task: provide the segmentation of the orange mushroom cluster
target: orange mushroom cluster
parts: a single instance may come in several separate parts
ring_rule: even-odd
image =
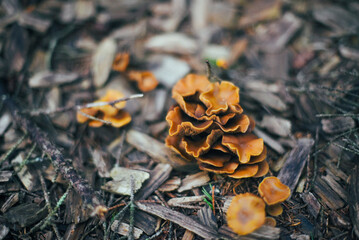
[[[89,120],[89,127],[101,127],[104,123],[103,121],[111,122],[111,125],[118,128],[123,126],[127,124],[131,121],[131,117],[129,113],[122,109],[126,106],[126,102],[119,102],[113,105],[96,106],[89,108],[85,108],[77,111],[77,121],[80,123],[84,123]],[[105,96],[94,102],[95,104],[101,102],[111,102],[119,99],[125,97],[120,91],[114,90],[108,90]],[[98,119],[104,120],[100,121],[94,119],[90,119],[88,116],[96,117]]]
[[[189,74],[175,85],[172,90],[172,97],[176,100],[177,104],[171,108],[167,115],[166,119],[170,126],[169,135],[166,139],[166,145],[174,150],[187,159],[198,162],[200,169],[222,174],[227,174],[233,178],[261,177],[267,173],[269,168],[266,159],[266,149],[262,139],[257,137],[251,133],[255,125],[254,121],[244,114],[242,108],[239,104],[239,88],[227,81],[212,83],[204,76]]]
[[[233,198],[227,212],[227,222],[229,227],[238,234],[243,235],[249,234],[260,227],[264,224],[272,226],[276,225],[275,219],[271,217],[266,217],[266,211],[269,215],[278,216],[284,211],[280,204],[289,198],[291,193],[289,187],[280,182],[279,178],[273,177],[267,177],[259,184],[258,191],[261,197],[259,197],[251,193],[239,194]]]

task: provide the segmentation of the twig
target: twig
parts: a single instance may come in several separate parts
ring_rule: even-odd
[[[47,156],[51,159],[54,166],[55,170],[59,171],[65,179],[69,181],[74,188],[79,194],[82,198],[85,206],[92,209],[97,216],[103,217],[105,212],[107,212],[107,208],[103,205],[88,182],[79,175],[72,165],[72,160],[65,160],[60,150],[48,139],[47,134],[40,129],[35,123],[28,119],[19,112],[18,108],[12,100],[11,98],[7,97],[5,100],[5,104],[10,111],[12,115],[13,119],[24,131],[24,132],[28,133],[33,142],[37,144]],[[0,85],[0,95],[4,93],[4,89],[2,85]]]
[[[6,159],[7,161],[7,159],[17,148],[25,139],[28,135],[26,132],[15,144],[13,147],[12,146],[8,152],[7,150],[7,152],[0,160],[0,166]]]
[[[339,138],[356,131],[359,130],[359,128],[352,128],[354,129],[349,129],[349,130],[342,133],[336,136],[327,143],[322,147],[320,149],[316,150],[316,152],[311,155],[315,155],[314,156],[316,155],[323,151],[323,150],[331,144],[336,140]]]
[[[169,226],[169,231],[168,229],[169,235],[168,236],[168,240],[172,240],[173,229],[173,225],[172,221],[170,221]]]
[[[81,111],[79,111],[77,112],[84,116],[92,120],[99,121],[105,124],[111,124],[111,122],[109,121],[103,120],[93,116],[87,114]]]
[[[150,240],[154,239],[161,234],[162,234],[163,230],[163,228],[161,228],[161,229],[151,236],[152,237],[146,238],[146,240]]]
[[[337,143],[334,143],[332,144],[340,148],[353,153],[357,155],[359,155],[359,151],[355,149],[351,149],[341,145]]]
[[[118,227],[117,225],[116,229],[118,228],[121,221],[124,216],[124,215],[129,207],[130,207],[130,204],[127,204],[124,208],[113,217],[110,222],[108,227],[104,229],[106,229],[106,230],[104,234],[104,239],[108,239],[109,235],[108,235],[110,231],[110,229],[114,221],[118,220]]]
[[[317,114],[316,117],[324,118],[329,117],[327,118],[334,117],[353,117],[358,118],[359,116],[359,114],[349,113],[345,113],[341,114]]]
[[[32,228],[30,230],[26,235],[28,236],[34,232],[35,231],[39,229],[43,229],[49,224],[52,217],[54,215],[65,200],[67,196],[69,191],[72,187],[70,184],[66,191],[61,198],[60,198],[55,207],[48,215],[48,216],[37,224]]]
[[[128,97],[120,98],[112,101],[106,102],[94,102],[86,104],[80,105],[74,105],[63,107],[58,108],[54,110],[45,109],[41,109],[34,111],[24,111],[21,113],[25,113],[30,115],[31,116],[37,116],[41,114],[49,115],[59,113],[75,110],[79,111],[80,113],[82,112],[78,110],[85,109],[95,107],[105,106],[108,105],[115,106],[116,103],[127,101],[129,100],[143,97],[143,94],[135,94]],[[87,113],[85,116],[88,117]]]
[[[46,184],[43,176],[40,170],[38,169],[37,168],[37,172],[39,176],[41,185],[44,195],[44,196],[49,213],[53,211],[52,209],[50,200],[49,195],[47,191]],[[51,223],[53,229],[58,240],[60,240],[62,239],[55,223]]]
[[[211,65],[209,61],[209,60],[204,61],[206,62],[207,70],[207,78],[210,80],[212,77],[212,70]]]
[[[131,187],[130,204],[130,222],[129,227],[128,240],[134,240],[134,215],[135,211],[134,196],[134,179],[132,175],[130,177],[131,183]]]
[[[215,197],[214,193],[215,189],[215,185],[213,185],[212,188],[212,199],[213,213],[214,217],[215,215]]]
[[[88,234],[95,230],[98,226],[99,228],[99,226],[101,222],[99,222],[89,230],[87,232],[83,233],[80,239],[78,240],[82,240],[86,238]]]
[[[15,170],[14,173],[15,174],[21,171],[23,167],[27,164],[28,164],[29,160],[29,159],[31,156],[31,155],[35,149],[36,147],[36,143],[34,143],[26,157],[20,164],[18,168],[18,169]]]
[[[315,180],[317,175],[318,161],[318,155],[316,155],[318,154],[314,155],[313,170],[313,176],[310,183],[308,191],[311,191],[314,185]],[[316,131],[315,148],[314,146],[315,150],[316,151],[317,151],[319,138],[319,127],[317,127]],[[308,165],[309,167],[309,164]]]

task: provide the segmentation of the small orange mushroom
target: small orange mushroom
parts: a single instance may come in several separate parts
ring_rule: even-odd
[[[283,208],[279,202],[278,204],[270,205],[269,204],[266,208],[266,212],[270,215],[276,217],[274,216],[278,216],[282,214],[283,212]]]
[[[265,222],[265,204],[263,200],[259,197],[255,196],[254,194],[248,193],[243,193],[245,194],[240,194],[234,197],[227,211],[227,218],[228,226],[236,233],[241,235],[245,235],[250,233],[262,226]]]
[[[137,88],[143,92],[146,92],[151,91],[157,87],[158,83],[158,82],[155,76],[152,72],[146,71],[129,71],[128,76],[130,80],[137,82]]]
[[[91,116],[95,117],[102,120],[110,122],[115,127],[121,127],[127,124],[131,121],[131,115],[122,109],[126,106],[126,102],[118,102],[117,104],[111,105],[96,106],[96,107],[82,109],[77,112],[77,120],[79,123],[83,123],[90,119],[84,115],[85,114]],[[124,96],[120,91],[114,90],[108,90],[104,96],[98,100],[93,103],[98,103],[103,102],[110,103],[114,101],[124,97]],[[92,119],[88,122],[90,127],[99,127],[103,126],[104,122]],[[82,114],[80,112],[85,113]]]
[[[275,219],[272,217],[266,217],[264,225],[271,226],[271,227],[275,227],[277,223]]]
[[[123,53],[118,53],[115,57],[112,67],[112,69],[116,71],[123,72],[126,70],[129,63],[130,57],[129,53],[125,52],[121,52]]]
[[[111,125],[115,127],[119,128],[125,125],[126,125],[131,122],[131,115],[127,112],[123,110],[119,110],[117,114],[113,116],[109,116],[105,115],[103,118],[103,120],[111,122]]]
[[[289,187],[282,183],[280,181],[277,177],[266,177],[259,185],[258,190],[264,201],[269,205],[274,205],[282,202],[289,198],[291,194]]]

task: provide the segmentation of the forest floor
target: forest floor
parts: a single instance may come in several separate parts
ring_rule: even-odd
[[[1,0],[0,10],[0,239],[265,239],[359,239],[359,171],[358,167],[359,143],[359,19],[359,5],[358,1],[222,0],[148,0],[84,0],[72,1],[50,0]],[[201,171],[190,162],[184,160],[164,145],[169,127],[165,116],[175,102],[171,97],[172,86],[189,73],[204,74],[209,73],[212,78],[229,81],[240,88],[240,103],[245,113],[257,122],[254,132],[267,145],[267,159],[270,169],[266,176],[278,176],[292,191],[291,197],[283,203],[284,212],[276,218],[276,226],[265,225],[247,236],[239,236],[231,231],[226,222],[226,210],[231,198],[236,194],[248,192],[258,194],[257,187],[262,178],[234,179],[222,175]],[[108,89],[121,91],[128,98],[124,109],[131,117],[131,123],[118,128],[102,121],[99,128],[78,121],[77,110],[105,96]],[[153,73],[159,83],[155,89],[148,91],[132,80],[131,73],[146,71]],[[130,54],[129,66],[124,70],[113,60],[120,54]]]

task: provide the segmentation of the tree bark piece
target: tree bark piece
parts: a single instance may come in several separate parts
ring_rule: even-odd
[[[333,189],[321,178],[317,178],[313,187],[314,192],[320,197],[319,199],[326,205],[331,209],[334,210],[344,207],[345,203]]]
[[[150,178],[148,182],[142,186],[141,190],[135,195],[136,199],[145,199],[148,197],[162,185],[169,177],[172,170],[172,167],[168,164],[159,164],[151,171],[150,176]]]
[[[296,186],[301,175],[310,153],[312,147],[314,143],[313,139],[302,138],[298,140],[297,145],[291,152],[289,156],[277,177],[281,180],[282,183],[286,185],[290,188],[292,192]]]
[[[137,207],[141,210],[146,212],[157,216],[163,219],[168,220],[183,227],[192,232],[206,239],[218,239],[218,234],[216,230],[210,227],[203,225],[197,221],[179,212],[175,211],[163,206],[157,204],[136,202]]]

